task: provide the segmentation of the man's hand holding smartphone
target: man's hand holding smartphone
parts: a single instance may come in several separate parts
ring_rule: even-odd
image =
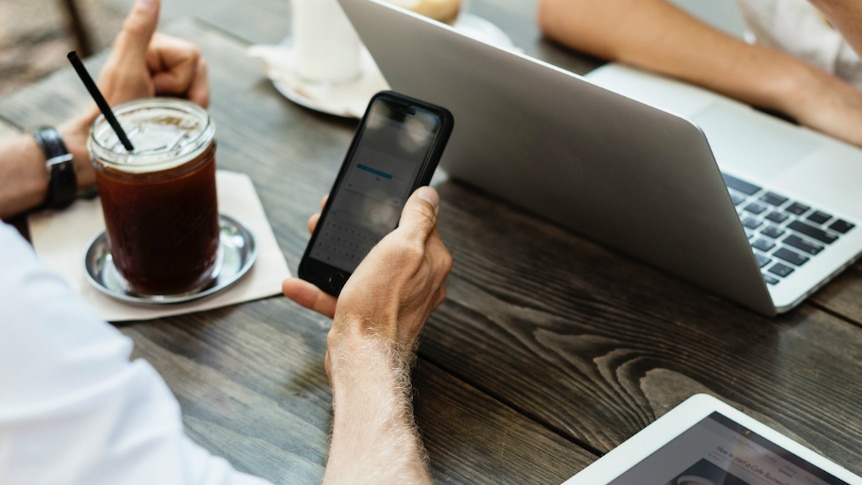
[[[295,302],[334,319],[328,334],[325,366],[333,392],[333,433],[324,483],[349,481],[358,476],[374,477],[384,470],[399,483],[431,483],[412,413],[409,377],[419,335],[430,314],[445,299],[445,282],[453,261],[436,230],[439,196],[434,189],[427,187],[453,127],[452,115],[444,108],[391,92],[380,92],[371,99],[328,197],[322,203],[321,214],[308,220],[311,238],[297,270],[300,279],[287,279],[283,284],[283,293]]]
[[[296,278],[286,279],[283,284],[283,294],[302,306],[334,319],[328,342],[329,349],[338,348],[343,341],[354,337],[378,339],[396,346],[399,351],[410,352],[415,344],[423,325],[433,311],[445,298],[445,280],[452,268],[452,257],[442,241],[436,228],[439,200],[437,192],[431,187],[420,187],[410,196],[405,205],[397,228],[382,239],[362,261],[344,287],[338,298],[326,293],[312,283]],[[319,217],[315,214],[309,221],[309,230],[313,232]],[[327,369],[331,357],[327,354]]]
[[[451,269],[452,261],[436,230],[439,196],[435,190],[427,186],[441,156],[453,127],[452,115],[444,108],[386,90],[372,97],[329,195],[323,199],[320,213],[309,219],[310,241],[298,269],[299,279],[287,279],[283,285],[283,294],[301,305],[334,318],[327,345],[327,369],[330,373],[339,356],[348,359],[358,346],[371,345],[403,362],[390,362],[398,368],[408,367],[420,332],[429,316],[445,297],[444,282]]]
[[[397,227],[374,246],[351,275],[337,299],[308,281],[292,278],[283,283],[283,294],[301,305],[334,319],[328,335],[325,367],[333,392],[333,430],[324,483],[349,481],[358,476],[363,477],[388,475],[398,482],[424,484],[431,482],[412,412],[410,374],[419,334],[431,313],[445,298],[445,280],[452,268],[452,258],[439,236],[436,225],[440,198],[434,189],[423,186],[413,192],[404,205]],[[319,220],[319,214],[309,218],[309,231],[313,232]]]
[[[327,293],[337,296],[361,261],[380,240],[397,226],[401,211],[408,197],[418,187],[428,185],[445,148],[454,124],[452,114],[445,108],[389,91],[384,91],[373,96],[357,129],[298,268],[299,277],[316,285]]]

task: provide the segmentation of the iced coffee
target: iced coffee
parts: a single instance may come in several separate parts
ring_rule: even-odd
[[[127,283],[129,292],[143,296],[178,295],[198,291],[208,286],[216,276],[220,265],[219,242],[220,229],[215,176],[215,126],[207,112],[197,104],[173,98],[148,98],[123,104],[113,108],[116,117],[135,148],[128,152],[103,116],[94,121],[88,142],[104,215],[109,248],[114,266]]]

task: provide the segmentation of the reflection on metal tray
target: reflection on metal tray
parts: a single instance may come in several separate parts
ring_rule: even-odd
[[[212,283],[198,291],[176,295],[143,296],[135,293],[128,288],[125,281],[115,268],[108,246],[107,235],[103,232],[96,236],[90,244],[85,255],[85,273],[90,284],[103,293],[113,298],[136,304],[172,304],[196,300],[220,292],[238,281],[253,266],[257,253],[254,237],[249,230],[235,219],[223,214],[220,217],[220,251],[221,263],[216,277]]]

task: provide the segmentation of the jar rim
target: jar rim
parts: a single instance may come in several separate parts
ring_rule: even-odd
[[[208,112],[197,104],[179,98],[157,97],[139,99],[120,104],[113,108],[113,112],[135,147],[133,151],[127,151],[103,115],[98,116],[91,126],[88,141],[88,148],[94,161],[124,172],[155,172],[179,166],[197,157],[209,147],[214,138],[215,125]],[[146,123],[151,132],[154,125],[157,137],[149,133],[139,136],[135,145],[135,138],[141,123]],[[158,133],[158,125],[163,125],[162,133]]]

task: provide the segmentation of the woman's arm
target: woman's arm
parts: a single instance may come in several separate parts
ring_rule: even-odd
[[[862,124],[862,94],[834,76],[809,65],[782,51],[758,45],[752,45],[709,26],[664,0],[539,0],[538,21],[541,29],[548,38],[575,49],[610,60],[629,64],[681,79],[756,106],[782,112],[796,119],[802,124],[852,143],[862,145],[862,131],[850,128]]]

